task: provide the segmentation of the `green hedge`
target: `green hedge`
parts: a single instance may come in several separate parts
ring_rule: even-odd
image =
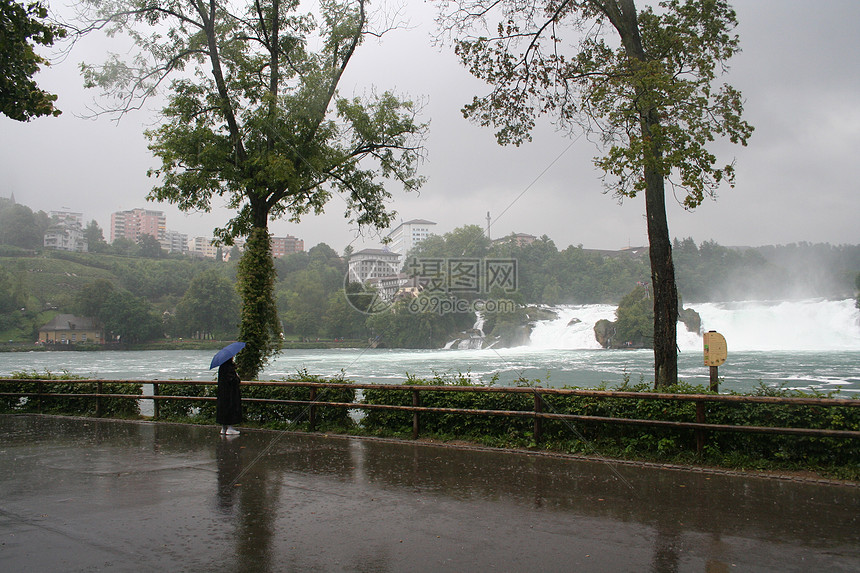
[[[3,392],[37,393],[41,390],[43,397],[25,397],[21,398],[4,396],[0,404],[0,411],[7,413],[27,413],[40,412],[48,414],[55,414],[81,416],[96,416],[97,400],[89,398],[54,397],[50,394],[89,393],[97,393],[99,389],[99,382],[80,383],[81,378],[68,373],[56,374],[49,372],[39,373],[33,372],[14,372],[10,377],[21,381],[16,383],[5,383],[0,386]],[[101,416],[123,418],[136,417],[140,414],[137,400],[126,398],[101,398]],[[142,388],[140,383],[130,383],[102,382],[101,387],[101,394],[120,394],[141,395]],[[41,384],[32,380],[44,380],[61,381]]]
[[[263,402],[254,402],[250,399],[265,399],[303,401],[310,401],[310,388],[285,386],[241,386],[243,423],[263,427],[281,429],[289,427],[305,428],[308,420],[308,406],[303,404],[275,404]],[[215,423],[216,401],[171,400],[162,400],[159,409],[159,418],[177,421],[185,419],[200,423]],[[318,407],[315,416],[317,429],[348,430],[354,425],[347,409]],[[217,385],[165,385],[160,386],[160,393],[164,395],[206,397],[216,397]],[[351,388],[319,388],[316,395],[316,401],[350,403],[355,402],[355,390]],[[287,382],[327,382],[346,383],[350,382],[341,378],[330,380],[301,371],[295,376],[282,379]]]
[[[623,458],[705,464],[754,469],[809,469],[848,479],[860,479],[860,440],[804,437],[735,432],[706,431],[704,453],[697,454],[694,430],[580,421],[543,420],[540,444],[535,441],[533,417],[428,413],[420,413],[421,436],[446,440],[459,439],[499,447],[522,447]],[[707,402],[706,423],[745,426],[798,427],[860,431],[860,408],[854,407]],[[602,417],[695,422],[695,403],[690,401],[543,394],[543,412]],[[309,387],[242,386],[244,424],[277,429],[307,429],[308,404],[276,404],[251,402],[253,398],[310,401]],[[352,409],[320,406],[316,408],[316,429],[386,436],[411,436],[413,413],[365,408],[356,423]],[[533,393],[442,392],[425,390],[420,393],[422,407],[441,408],[534,411]],[[214,423],[216,401],[164,400],[159,403],[160,419]],[[391,389],[383,385],[364,391],[359,400],[364,404],[412,406],[412,390]],[[95,415],[95,400],[43,397],[42,412],[75,415]],[[160,394],[214,398],[217,386],[193,384],[161,385]],[[139,415],[135,400],[106,398],[102,400],[102,415],[124,417]],[[473,386],[467,374],[420,379],[408,376],[406,386]],[[318,388],[315,400],[323,402],[354,403],[358,394],[354,388]],[[753,396],[834,398],[839,393],[817,394],[759,385]],[[82,386],[66,373],[53,379],[68,379],[68,383],[43,385],[51,393],[95,392],[95,382]],[[36,399],[1,397],[0,412],[37,412]],[[17,373],[18,383],[2,385],[5,392],[36,392],[35,378],[46,378],[44,374]],[[103,383],[103,393],[141,393],[139,384]],[[284,381],[349,383],[341,377],[330,380],[302,371]],[[668,390],[673,393],[708,394],[706,387],[681,384]],[[628,392],[653,393],[651,384],[642,383],[611,388]]]

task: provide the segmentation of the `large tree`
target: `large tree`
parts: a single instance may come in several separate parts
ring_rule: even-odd
[[[693,209],[725,183],[734,185],[734,163],[719,165],[712,149],[717,137],[745,144],[753,129],[742,117],[742,95],[729,85],[716,85],[717,76],[724,72],[727,60],[738,50],[735,13],[725,0],[664,0],[656,10],[648,6],[638,11],[633,0],[443,0],[439,24],[452,35],[456,52],[472,74],[491,84],[490,92],[464,107],[465,116],[485,126],[495,126],[498,143],[518,145],[529,140],[538,115],[552,115],[563,130],[596,134],[604,153],[594,161],[604,172],[604,187],[622,199],[644,192],[653,289],[655,385],[662,388],[677,382],[676,332],[678,301],[665,203],[666,181],[686,208]]]
[[[343,197],[347,216],[357,224],[386,228],[393,217],[385,202],[390,197],[381,180],[394,179],[408,189],[415,189],[422,181],[415,173],[425,126],[416,122],[416,106],[388,92],[357,98],[342,98],[336,90],[347,67],[365,36],[371,33],[364,0],[321,0],[316,15],[300,14],[298,0],[254,0],[245,4],[211,0],[85,0],[98,12],[92,26],[104,26],[109,32],[127,32],[140,50],[130,60],[114,56],[101,67],[84,67],[89,86],[101,86],[113,100],[104,110],[124,112],[134,108],[171,77],[161,126],[148,132],[152,150],[163,163],[150,173],[161,179],[148,198],[173,203],[185,210],[209,210],[214,199],[221,196],[236,213],[215,235],[228,246],[238,237],[247,237],[246,264],[240,265],[239,288],[243,298],[240,337],[249,344],[236,360],[242,378],[255,377],[275,350],[281,336],[273,292],[274,274],[267,227],[270,220],[286,216],[296,222],[304,213],[320,213],[334,192]]]
[[[53,106],[57,96],[40,89],[33,78],[42,66],[49,65],[49,61],[35,52],[35,45],[51,46],[57,38],[63,38],[66,34],[65,29],[47,20],[48,11],[41,2],[22,3],[15,0],[0,0],[0,112],[10,118],[19,121],[28,121],[35,117],[47,115],[60,116],[60,111]]]

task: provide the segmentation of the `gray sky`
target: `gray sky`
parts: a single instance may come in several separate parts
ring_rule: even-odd
[[[669,226],[672,237],[714,240],[724,245],[763,245],[799,241],[860,244],[858,185],[860,177],[860,61],[856,25],[860,18],[860,4],[854,0],[742,0],[735,2],[743,52],[735,57],[725,81],[740,89],[746,98],[745,117],[756,129],[747,148],[725,145],[720,160],[737,159],[737,187],[722,189],[716,201],[708,200],[694,212],[686,212],[668,195]],[[497,146],[491,131],[465,121],[458,110],[486,87],[461,68],[449,50],[431,46],[433,8],[421,0],[406,0],[406,12],[413,29],[392,31],[381,43],[369,42],[360,48],[340,93],[360,95],[374,86],[379,90],[393,89],[425,103],[423,118],[431,122],[423,173],[428,180],[419,195],[392,188],[393,206],[403,220],[422,218],[437,222],[440,234],[466,224],[486,225],[486,214],[491,212],[493,239],[515,231],[551,237],[559,248],[580,244],[587,248],[614,249],[647,244],[642,197],[619,203],[601,190],[600,173],[590,162],[598,150],[583,137],[572,143],[546,123],[535,132],[534,141],[519,148]],[[144,201],[153,182],[145,172],[156,163],[141,132],[157,119],[153,110],[130,113],[118,125],[105,118],[90,120],[80,118],[97,92],[84,90],[76,68],[79,62],[99,63],[105,57],[104,41],[92,37],[74,48],[67,59],[39,75],[40,86],[59,95],[58,105],[64,115],[20,124],[0,115],[0,197],[14,194],[17,201],[36,210],[70,209],[98,222],[109,240],[110,212],[141,207],[164,210],[168,228],[194,236],[211,236],[211,230],[228,220],[227,212],[184,214],[171,205]],[[274,235],[292,234],[305,240],[306,249],[322,241],[340,251],[350,242],[357,248],[378,246],[378,235],[359,236],[343,217],[344,201],[334,196],[322,217],[307,216],[299,225],[280,221],[269,224]]]

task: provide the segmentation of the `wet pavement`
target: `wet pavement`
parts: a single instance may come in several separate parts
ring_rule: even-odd
[[[0,571],[625,571],[860,571],[860,487],[683,471],[493,451],[447,448],[427,444],[248,430],[234,438],[221,437],[213,427],[51,417],[0,415]]]

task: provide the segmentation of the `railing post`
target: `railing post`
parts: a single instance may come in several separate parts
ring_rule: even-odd
[[[103,388],[103,383],[99,381],[96,385],[96,391],[97,395],[96,400],[95,417],[102,417],[102,400],[101,396]]]
[[[543,401],[541,396],[538,392],[534,392],[534,410],[535,414],[534,421],[534,431],[533,429],[535,443],[537,443],[541,440],[542,430],[542,419],[538,416],[542,411],[542,405]]]
[[[41,414],[43,406],[43,384],[42,380],[38,380],[37,383],[38,400],[37,405],[38,413]]]
[[[420,424],[419,413],[417,410],[413,412],[413,425],[412,438],[417,439],[419,435],[420,429]],[[420,394],[418,390],[412,390],[412,404],[414,408],[420,407]]]
[[[314,404],[316,400],[316,387],[311,387],[309,396],[310,404],[308,410],[308,432],[315,432],[315,408]]]
[[[696,429],[695,433],[697,454],[701,454],[703,451],[705,443],[705,431],[702,429]],[[701,424],[705,423],[705,403],[701,401],[696,401],[696,422]]]
[[[153,419],[159,419],[160,412],[159,407],[160,400],[156,399],[159,395],[159,385],[157,382],[153,382],[152,386],[153,386]]]

